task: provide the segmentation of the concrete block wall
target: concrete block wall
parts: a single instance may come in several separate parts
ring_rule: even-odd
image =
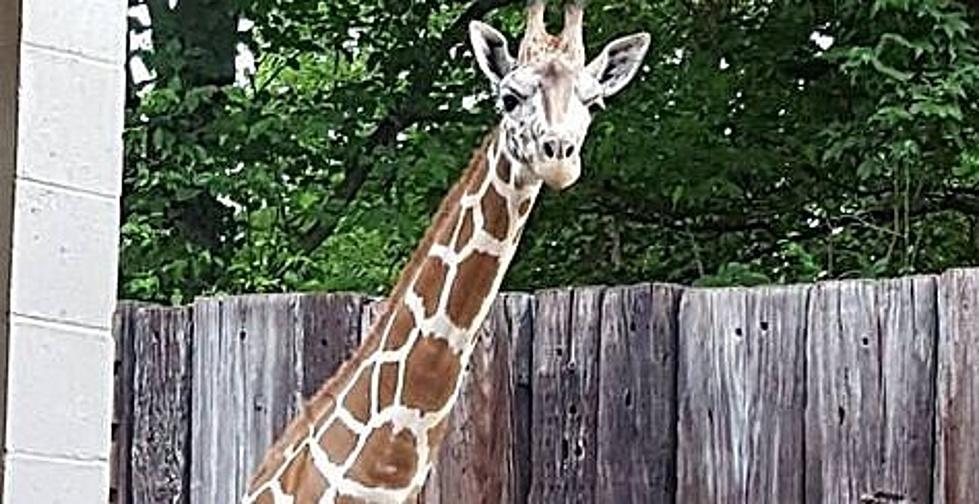
[[[115,304],[125,82],[126,0],[0,0],[0,271],[6,261],[9,278],[0,273],[0,322],[7,349],[6,412],[3,503],[96,503],[108,501],[113,351],[110,324]],[[14,74],[16,85],[9,89],[2,81]],[[14,49],[8,57],[3,56],[5,46]]]

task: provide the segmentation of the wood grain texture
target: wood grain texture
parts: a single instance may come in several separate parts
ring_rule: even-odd
[[[132,408],[131,445],[132,477],[128,495],[131,503],[186,503],[190,477],[191,355],[192,317],[189,309],[144,308],[133,312],[132,349],[134,358],[132,372]]]
[[[806,495],[808,503],[865,502],[929,502],[931,490],[931,471],[934,398],[932,377],[935,369],[936,328],[936,280],[930,276],[881,282],[857,281],[822,283],[813,288],[808,317],[806,440]]]
[[[510,502],[857,503],[928,502],[957,504],[979,502],[979,299],[979,270],[885,281],[836,282],[810,286],[739,289],[689,289],[655,286],[551,290],[532,295],[502,295],[485,323],[439,464],[417,502]],[[254,466],[300,404],[348,356],[385,303],[354,295],[278,295],[200,299],[191,310],[120,306],[114,326],[118,361],[114,441],[114,497],[120,502],[236,502]],[[178,409],[182,395],[190,396],[190,489],[179,482],[181,417]]]
[[[132,456],[131,458],[133,411],[133,368],[137,360],[133,352],[133,334],[136,328],[136,315],[139,309],[150,307],[146,303],[124,302],[118,304],[113,316],[113,335],[115,346],[114,389],[113,410],[112,445],[110,459],[110,502],[122,504],[131,504]]]
[[[934,502],[946,504],[962,504],[979,502],[979,414],[979,270],[960,270],[946,273],[940,280],[938,303],[939,325],[940,329],[937,372],[936,459],[934,486]]]
[[[676,372],[677,336],[676,317],[680,296],[680,288],[644,285],[632,287],[609,288],[605,293],[602,311],[597,448],[597,474],[595,502],[635,503],[673,503],[675,498],[676,478]]]
[[[302,395],[304,399],[308,399],[332,376],[342,363],[348,359],[359,346],[362,336],[362,315],[364,299],[361,295],[347,294],[311,294],[300,296],[298,306],[300,324],[298,328],[301,332],[298,337],[302,344],[302,354],[303,362],[300,371],[303,377]]]
[[[598,412],[598,350],[600,343],[600,316],[603,288],[581,288],[570,291],[545,291],[538,294],[534,327],[532,388],[533,392],[532,431],[532,481],[530,502],[593,502],[596,474],[596,440]]]
[[[533,296],[525,294],[508,294],[503,297],[507,306],[506,315],[511,341],[508,361],[511,368],[509,385],[512,403],[510,426],[512,446],[510,448],[512,465],[510,470],[512,477],[512,502],[522,504],[527,502],[530,496],[532,467],[531,462],[532,436],[531,428],[532,416],[532,353],[534,333],[535,304]]]
[[[236,502],[244,492],[250,474],[260,463],[264,453],[299,408],[303,379],[301,368],[300,316],[297,312],[298,298],[292,295],[234,297],[199,300],[194,306],[195,313],[193,431],[192,502]]]
[[[677,503],[780,503],[803,502],[803,442],[805,323],[807,286],[751,289],[690,289],[684,293],[679,313],[678,406],[678,474]]]

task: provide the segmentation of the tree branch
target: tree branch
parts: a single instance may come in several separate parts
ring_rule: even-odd
[[[344,182],[336,190],[334,196],[339,202],[338,207],[320,220],[300,241],[302,249],[308,253],[316,249],[333,234],[343,213],[355,199],[373,171],[373,157],[377,149],[393,145],[399,133],[411,127],[428,114],[418,106],[433,91],[437,70],[445,61],[451,48],[465,41],[469,23],[484,16],[495,9],[516,3],[522,0],[475,0],[427,49],[418,52],[419,57],[403,66],[416,69],[409,91],[401,102],[390,109],[389,113],[380,120],[368,138],[366,149],[359,149],[346,163]]]

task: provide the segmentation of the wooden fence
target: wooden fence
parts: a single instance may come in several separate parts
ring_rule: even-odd
[[[656,285],[558,290],[501,296],[482,330],[471,373],[438,464],[419,500],[428,503],[566,502],[607,503],[979,503],[979,271],[954,271],[941,276],[748,289],[701,289]],[[187,308],[119,307],[116,329],[120,357],[114,483],[119,503],[233,503],[267,445],[309,394],[351,353],[380,306],[356,295],[275,295],[202,299]]]

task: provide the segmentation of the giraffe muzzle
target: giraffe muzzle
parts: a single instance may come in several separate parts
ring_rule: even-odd
[[[538,165],[534,170],[549,188],[559,191],[567,188],[574,184],[579,178],[581,173],[581,162],[579,156],[574,155],[569,158],[565,158],[559,161],[546,161]]]

